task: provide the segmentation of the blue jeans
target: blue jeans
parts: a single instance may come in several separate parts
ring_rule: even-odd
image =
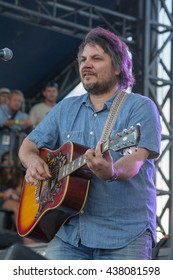
[[[46,250],[45,255],[48,259],[61,260],[146,260],[151,259],[152,255],[152,238],[151,233],[147,230],[146,232],[126,246],[122,248],[118,249],[99,249],[89,248],[81,244],[76,247],[65,242],[56,236],[54,238],[49,244],[48,248]]]

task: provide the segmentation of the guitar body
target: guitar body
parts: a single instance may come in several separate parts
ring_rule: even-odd
[[[40,181],[35,185],[30,185],[25,180],[19,208],[18,217],[18,233],[22,236],[30,236],[38,239],[42,241],[47,242],[51,240],[59,229],[66,221],[70,217],[79,213],[83,208],[85,204],[88,192],[90,180],[86,168],[81,167],[78,171],[64,177],[60,180],[58,180],[58,172],[62,166],[67,166],[68,163],[79,157],[79,155],[84,154],[87,148],[81,145],[70,142],[67,142],[57,150],[53,151],[46,149],[40,149],[40,157],[46,162],[47,162],[52,174],[53,179],[46,181]]]
[[[79,144],[67,142],[57,150],[53,151],[46,149],[40,149],[40,157],[47,163],[52,176],[52,178],[46,181],[39,181],[34,185],[30,185],[25,180],[19,208],[18,217],[18,233],[22,236],[30,236],[45,242],[49,242],[64,223],[71,217],[78,214],[83,208],[86,201],[89,188],[90,180],[93,176],[91,172],[87,167],[84,156],[85,153],[88,148]],[[129,148],[138,144],[140,137],[140,125],[136,125],[135,127],[131,127],[129,130],[125,129],[122,133],[118,133],[114,139],[109,139],[102,144],[102,154],[109,149],[116,151],[121,151],[127,148]]]

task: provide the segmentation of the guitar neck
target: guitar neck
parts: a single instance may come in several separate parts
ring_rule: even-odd
[[[124,129],[122,133],[117,133],[113,140],[108,138],[105,142],[101,144],[101,150],[102,154],[106,151],[110,149],[116,152],[118,151],[122,151],[123,150],[137,145],[140,139],[140,126],[138,123],[135,127],[131,127],[129,130],[125,129]],[[59,168],[57,174],[58,180],[60,180],[65,177],[76,171],[82,167],[86,164],[86,161],[84,155],[80,156],[74,160],[64,165]]]
[[[59,171],[58,180],[60,180],[67,176],[76,171],[80,168],[86,164],[86,161],[83,154],[82,156],[81,156],[74,160],[59,168]]]
[[[58,180],[60,180],[71,174],[76,171],[82,167],[86,164],[86,161],[84,155],[81,155],[81,156],[68,163],[60,168],[59,169]],[[109,140],[107,140],[107,141],[103,143],[101,147],[102,153],[109,149]]]

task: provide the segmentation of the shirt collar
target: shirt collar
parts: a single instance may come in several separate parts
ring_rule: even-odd
[[[107,108],[108,110],[109,111],[111,107],[112,103],[114,99],[117,95],[118,91],[116,91],[114,95],[104,102],[104,107],[102,108]],[[82,100],[82,104],[83,104],[87,107],[92,107],[93,109],[93,106],[90,100],[89,95],[87,92],[86,95],[85,93]]]

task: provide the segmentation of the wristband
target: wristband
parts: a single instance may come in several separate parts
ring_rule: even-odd
[[[19,125],[20,124],[20,120],[16,119],[15,122],[16,125]]]
[[[114,169],[113,176],[109,179],[105,181],[109,182],[112,182],[116,180],[117,180],[118,176],[116,168],[114,166],[113,171]]]

